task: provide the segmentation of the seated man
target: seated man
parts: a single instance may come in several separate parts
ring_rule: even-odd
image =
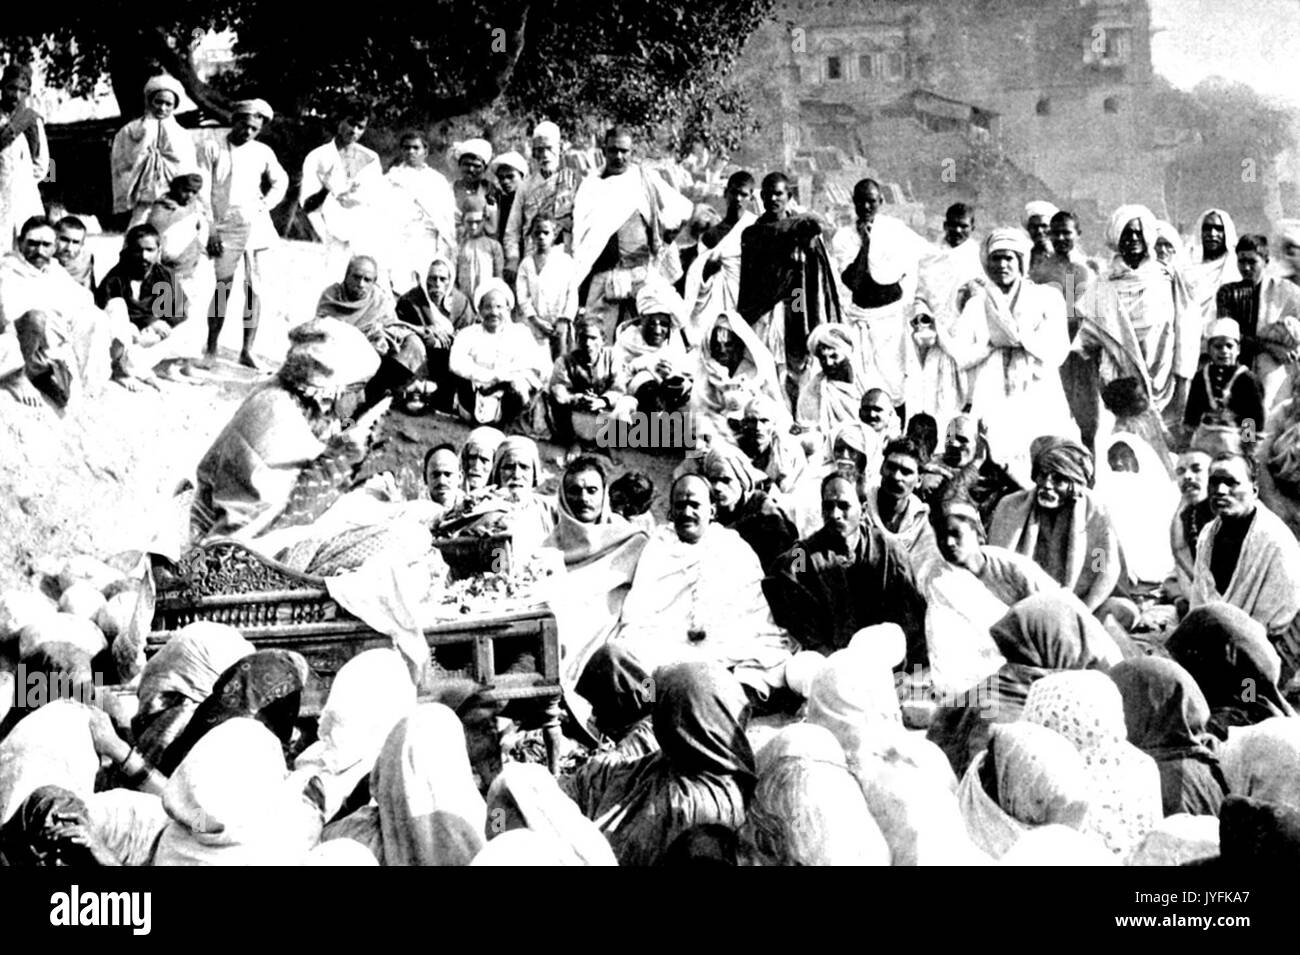
[[[901,438],[888,442],[883,451],[884,461],[876,483],[867,490],[863,505],[869,517],[884,533],[885,537],[907,554],[915,578],[919,583],[925,580],[932,564],[939,556],[930,517],[930,507],[916,496],[924,454],[911,439]]]
[[[815,360],[811,372],[803,382],[796,408],[796,422],[802,430],[819,432],[823,436],[830,435],[843,423],[857,419],[866,387],[865,378],[860,366],[855,339],[848,326],[838,323],[819,325],[809,336],[807,350]]]
[[[907,640],[906,666],[927,664],[924,624],[925,605],[905,554],[869,521],[864,526],[862,509],[854,483],[835,471],[825,477],[820,485],[824,526],[780,557],[762,585],[775,620],[787,629],[804,649],[829,654],[846,646],[857,631],[879,623],[895,623],[902,628]]]
[[[369,256],[356,256],[349,262],[343,281],[329,286],[322,293],[316,308],[316,318],[338,318],[361,331],[381,358],[380,370],[367,389],[367,401],[372,403],[382,396],[406,388],[408,395],[422,396],[433,393],[437,385],[425,379],[412,380],[428,370],[426,347],[417,330],[398,320],[393,300],[380,281],[377,263]]]
[[[626,396],[618,415],[624,418],[633,411],[649,414],[682,410],[690,399],[693,381],[681,327],[684,304],[674,290],[662,279],[651,277],[637,294],[638,319],[624,324],[617,330],[613,349],[619,376],[619,388]]]
[[[718,522],[736,531],[755,552],[764,571],[768,571],[777,558],[797,542],[798,534],[791,518],[762,490],[767,478],[752,466],[741,450],[721,443],[711,448],[702,460],[697,459],[693,462],[712,487],[712,497]]]
[[[476,425],[505,425],[511,423],[529,405],[541,385],[543,369],[539,367],[542,354],[528,329],[510,318],[515,302],[513,294],[501,280],[493,279],[484,283],[477,292],[475,306],[481,322],[460,330],[454,339],[449,357],[449,371],[459,380],[455,382],[458,413]]]
[[[33,217],[23,224],[16,250],[0,259],[0,376],[7,390],[25,405],[40,406],[49,392],[31,377],[44,378],[49,359],[67,362],[71,392],[97,393],[110,376],[110,347],[114,340],[129,345],[132,335],[125,318],[113,323],[95,306],[92,294],[73,280],[55,260],[56,234],[54,225],[45,217]],[[33,312],[20,341],[18,320]],[[58,407],[58,388],[50,388],[56,393],[51,399]]]
[[[95,267],[94,256],[86,246],[87,229],[84,223],[79,217],[67,215],[58,220],[56,227],[56,259],[74,280],[93,294],[96,290]]]
[[[745,406],[737,441],[738,446],[749,458],[752,465],[767,476],[773,489],[780,494],[790,494],[807,467],[807,456],[799,439],[780,430],[776,423],[782,419],[774,400],[765,396],[757,396]]]
[[[184,292],[174,270],[160,263],[161,243],[159,234],[153,226],[142,224],[128,229],[118,263],[108,273],[96,291],[96,304],[107,309],[111,301],[120,300],[130,323],[134,328],[133,343],[147,348],[168,339],[173,329],[187,318],[187,305]],[[128,368],[124,349],[114,348],[114,376],[130,390],[138,390],[137,377],[146,381],[151,378],[151,367]],[[160,349],[150,353],[150,358],[171,357]]]
[[[1236,606],[1264,625],[1282,660],[1282,675],[1278,685],[1285,689],[1300,667],[1300,623],[1296,622],[1300,604],[1300,545],[1281,520],[1258,501],[1257,466],[1251,458],[1223,453],[1212,460],[1208,482],[1209,500],[1216,518],[1201,530],[1197,544],[1190,603],[1193,608],[1219,600]]]
[[[545,395],[553,440],[562,445],[571,445],[580,438],[592,441],[599,427],[599,421],[609,414],[621,396],[617,388],[617,371],[612,350],[603,342],[603,323],[583,315],[574,323],[575,349],[555,361]],[[575,423],[580,426],[575,432]]]
[[[996,506],[989,531],[989,543],[1031,557],[1057,582],[1080,598],[1091,612],[1097,613],[1113,595],[1123,575],[1119,539],[1108,513],[1091,493],[1095,469],[1091,454],[1074,440],[1047,437],[1038,439],[1031,445],[1033,488],[1008,495]]]
[[[775,623],[761,592],[762,572],[758,557],[736,532],[715,523],[709,483],[699,475],[687,473],[674,482],[670,492],[670,525],[657,527],[642,553],[623,610],[618,640],[624,641],[648,665],[658,666],[698,657],[716,660],[733,669],[738,679],[762,695],[784,683],[784,664],[790,655],[789,639]]]
[[[414,329],[425,347],[426,371],[423,377],[430,384],[423,390],[436,389],[437,397],[432,401],[438,410],[448,412],[452,410],[453,387],[449,367],[450,349],[456,333],[474,323],[476,317],[470,302],[453,284],[454,270],[449,258],[435,258],[428,267],[424,284],[416,286],[398,298],[395,309],[397,320]]]
[[[443,507],[445,513],[451,513],[459,508],[465,496],[462,484],[462,475],[459,456],[454,446],[448,443],[442,443],[430,449],[426,456],[423,467],[424,480],[430,499]]]
[[[1004,497],[1022,489],[1004,468],[992,460],[980,420],[971,414],[962,414],[954,418],[948,425],[940,467],[948,472],[931,499],[938,500],[954,496],[961,496],[970,500],[978,509],[982,522],[988,527],[998,504]]]
[[[1175,562],[1175,572],[1178,588],[1177,594],[1185,603],[1190,597],[1199,533],[1215,516],[1208,499],[1208,478],[1212,455],[1204,451],[1194,448],[1182,453],[1177,460],[1176,473],[1181,500],[1170,526],[1170,543]]]

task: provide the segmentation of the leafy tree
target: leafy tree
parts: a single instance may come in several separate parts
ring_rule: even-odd
[[[327,115],[343,100],[364,99],[387,123],[427,125],[494,106],[532,119],[546,116],[570,128],[592,128],[613,121],[660,133],[661,141],[685,149],[694,138],[727,149],[752,127],[744,94],[723,80],[748,36],[772,13],[776,0],[731,0],[715,3],[675,0],[436,0],[394,8],[377,4],[347,20],[306,9],[286,18],[282,5],[247,0],[188,0],[149,9],[145,26],[140,8],[123,0],[104,0],[74,17],[61,7],[8,10],[0,48],[20,60],[38,50],[49,63],[49,81],[74,93],[86,93],[107,74],[124,115],[137,111],[144,79],[161,67],[179,78],[195,102],[218,115],[226,115],[234,95],[258,91],[282,112]],[[208,28],[236,30],[237,72],[208,85],[196,75],[191,54],[195,39]]]

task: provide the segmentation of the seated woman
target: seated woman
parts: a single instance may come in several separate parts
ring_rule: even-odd
[[[609,642],[601,646],[591,655],[576,684],[575,692],[591,713],[585,724],[602,743],[602,749],[593,755],[586,765],[599,761],[610,763],[631,761],[659,750],[653,728],[654,682],[639,658],[621,642]]]
[[[645,530],[611,513],[606,472],[599,458],[583,454],[569,463],[561,479],[557,524],[543,544],[562,552],[567,573],[556,582],[561,591],[551,602],[557,616],[561,647],[561,674],[567,687],[576,684],[593,653],[610,639],[616,629],[637,565],[649,536]]]
[[[1217,816],[1228,787],[1220,763],[1217,742],[1206,730],[1210,715],[1209,704],[1189,672],[1172,660],[1148,656],[1123,661],[1109,672],[1120,690],[1129,742],[1155,759],[1160,774],[1163,808],[1166,816],[1180,813]]]
[[[503,280],[485,280],[476,292],[475,305],[481,323],[460,330],[452,344],[449,359],[450,373],[456,377],[457,412],[466,420],[478,425],[505,425],[515,420],[532,399],[541,385],[544,369],[539,366],[540,351],[527,327],[510,319],[515,303],[513,294]]]
[[[964,774],[957,792],[968,834],[978,847],[999,860],[1028,832],[1039,826],[1063,825],[1080,830],[1090,807],[1090,784],[1081,755],[1068,740],[1055,731],[1033,724],[1018,722],[994,727],[987,750],[979,754]]]
[[[516,553],[522,556],[535,553],[556,527],[558,513],[555,501],[536,492],[541,479],[540,454],[535,441],[522,436],[511,436],[502,441],[496,451],[486,493],[467,500],[463,513],[451,515],[443,522],[439,532],[468,536],[510,535]]]
[[[963,774],[973,758],[986,747],[992,725],[1013,722],[1019,718],[1032,684],[1050,674],[1061,670],[1106,669],[1120,661],[1119,651],[1103,626],[1071,595],[1059,589],[1030,596],[1016,604],[988,631],[1005,662],[993,676],[970,687],[956,705],[942,706],[934,715],[926,737],[944,750],[955,773]]]
[[[617,369],[613,351],[605,346],[603,326],[599,320],[582,315],[573,323],[574,349],[555,360],[544,396],[552,436],[557,443],[568,446],[580,439],[590,441],[596,438],[601,423],[614,408],[620,397]]]
[[[1150,591],[1162,583],[1173,572],[1174,562],[1167,532],[1178,504],[1178,492],[1156,451],[1139,436],[1125,433],[1114,433],[1100,444],[1095,494],[1112,519],[1129,577],[1120,581],[1120,588],[1130,593]]]
[[[979,513],[973,504],[959,497],[936,503],[933,515],[938,549],[943,558],[921,584],[927,604],[926,633],[933,686],[941,694],[960,693],[997,671],[1005,662],[988,632],[1005,615],[1012,606],[1031,595],[1044,592],[1065,593],[1057,583],[1031,559],[1004,548],[988,546]]]
[[[726,312],[716,318],[700,351],[691,400],[691,410],[697,421],[707,419],[724,439],[734,443],[737,427],[746,407],[753,398],[761,394],[771,399],[779,420],[773,423],[783,432],[790,430],[791,418],[772,355],[745,320],[734,312]]]
[[[373,419],[367,418],[345,429],[335,413],[335,403],[347,388],[369,380],[379,368],[379,357],[359,330],[337,319],[318,319],[290,330],[290,350],[277,376],[252,391],[199,463],[191,522],[196,539],[225,536],[251,539],[275,528],[309,523],[321,515],[344,494],[365,454]]]
[[[749,709],[744,689],[721,665],[703,662],[686,662],[662,668],[655,672],[654,733],[661,750],[627,763],[588,765],[572,779],[570,794],[584,814],[604,832],[621,866],[655,865],[681,833],[697,825],[718,824],[734,830],[740,828],[755,782],[755,763],[745,732]]]
[[[688,356],[680,329],[680,315],[672,309],[674,304],[663,292],[648,284],[638,295],[639,320],[624,323],[615,333],[614,362],[619,378],[618,390],[625,396],[618,413],[624,416],[634,410],[646,414],[678,411],[689,401],[693,385]]]

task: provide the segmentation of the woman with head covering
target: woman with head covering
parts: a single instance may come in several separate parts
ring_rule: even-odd
[[[735,830],[743,823],[745,808],[755,784],[754,759],[745,735],[749,704],[740,684],[717,663],[687,662],[662,668],[655,673],[654,731],[661,750],[631,762],[584,767],[573,780],[574,798],[585,815],[605,834],[620,865],[655,865],[681,833],[700,824],[719,824]]]
[[[91,797],[100,761],[90,729],[91,709],[71,700],[59,700],[41,707],[30,714],[0,743],[0,825],[6,823],[33,791],[42,786],[58,787],[83,799]]]
[[[458,410],[462,417],[476,424],[505,424],[514,420],[531,399],[541,384],[543,371],[536,343],[526,327],[511,320],[510,315],[515,303],[514,295],[503,281],[493,279],[484,282],[475,293],[475,307],[480,317],[480,323],[463,329],[456,334],[449,356],[449,370],[457,379]]]
[[[1157,220],[1146,206],[1126,205],[1114,211],[1107,230],[1107,243],[1116,254],[1110,266],[1088,289],[1078,304],[1082,321],[1072,349],[1096,363],[1102,388],[1118,379],[1135,379],[1150,402],[1146,413],[1154,431],[1160,431],[1160,417],[1168,407],[1171,422],[1181,416],[1189,382],[1197,370],[1204,320],[1199,306],[1193,303],[1181,273],[1168,270],[1156,257]],[[1111,421],[1103,414],[1099,426],[1099,438],[1110,430]]]
[[[695,374],[690,409],[695,416],[711,419],[717,430],[726,440],[734,442],[737,424],[750,400],[761,394],[773,400],[780,419],[775,423],[780,430],[788,431],[791,421],[788,405],[784,398],[773,357],[746,321],[736,313],[730,311],[715,318],[700,349],[698,370]]]
[[[357,806],[352,805],[357,790],[373,769],[376,758],[393,726],[416,706],[416,692],[406,663],[397,651],[383,648],[364,651],[351,659],[339,669],[319,718],[317,741],[301,753],[294,762],[294,784],[318,793],[321,798],[323,817],[327,822]]]
[[[1070,348],[1064,298],[1058,290],[1028,281],[1029,243],[1018,229],[995,229],[983,242],[982,257],[986,278],[977,283],[951,333],[939,329],[942,346],[953,355],[959,369],[971,376],[967,391],[971,411],[987,423],[989,444],[995,458],[1001,461],[1022,483],[1029,473],[1028,444],[1038,434],[1078,435],[1058,372]]]
[[[1163,817],[1160,775],[1154,760],[1127,741],[1124,707],[1118,687],[1106,674],[1093,671],[1072,671],[1048,675],[1031,686],[1021,719],[1053,729],[1068,739],[1083,757],[1093,798],[1082,830],[1100,835],[1112,853],[1124,860]]]
[[[890,850],[870,813],[860,786],[848,769],[844,753],[835,737],[826,729],[806,723],[787,726],[763,748],[758,757],[759,779],[740,837],[747,863],[755,865],[889,865]]]
[[[1030,559],[1005,548],[988,545],[979,512],[972,503],[959,496],[942,500],[932,510],[937,546],[943,561],[935,563],[927,579],[919,581],[926,596],[926,632],[931,678],[936,690],[945,695],[963,692],[997,671],[1004,661],[988,631],[1018,602],[1036,593],[1060,591],[1060,586]]]
[[[637,294],[638,318],[624,323],[614,332],[613,363],[616,370],[618,389],[623,395],[616,408],[616,416],[626,419],[636,410],[645,414],[680,411],[690,398],[693,385],[686,344],[681,331],[684,304],[673,288],[664,281],[648,281]]]
[[[1228,742],[1222,749],[1221,765],[1229,793],[1265,800],[1300,811],[1300,719],[1273,717],[1251,726],[1235,728],[1230,734]]]
[[[525,829],[551,840],[561,851],[561,865],[617,865],[607,839],[591,821],[584,817],[574,802],[562,792],[555,779],[544,767],[536,764],[508,763],[492,784],[486,797],[487,817],[485,833],[489,843],[512,831]]]
[[[258,651],[230,666],[217,681],[208,697],[200,704],[186,727],[158,761],[156,768],[165,775],[170,775],[201,739],[224,722],[237,718],[251,718],[263,724],[286,749],[290,742],[298,715],[304,683],[308,671],[306,661],[296,652],[276,649]]]
[[[735,530],[752,549],[766,573],[776,559],[798,541],[798,531],[786,512],[771,499],[763,489],[767,476],[757,471],[741,451],[732,445],[723,444],[709,450],[703,459],[696,459],[691,463],[712,487],[712,497],[718,523]]]
[[[1216,318],[1216,296],[1221,286],[1242,280],[1235,253],[1239,237],[1232,218],[1225,210],[1212,208],[1202,213],[1193,227],[1188,248],[1188,262],[1184,270],[1190,289],[1193,305],[1199,312],[1204,327]]]
[[[173,774],[162,799],[170,821],[159,841],[153,864],[157,866],[233,866],[294,864],[320,840],[321,824],[319,813],[287,784],[287,772],[279,741],[255,719],[237,718],[228,720],[198,741]]]
[[[1210,717],[1209,705],[1190,673],[1172,660],[1148,656],[1122,661],[1109,674],[1119,688],[1123,701],[1128,741],[1156,760],[1160,774],[1164,814],[1217,815],[1226,791],[1225,774],[1221,771],[1218,742],[1205,729]]]
[[[994,726],[987,749],[976,757],[963,776],[957,793],[968,833],[976,845],[994,858],[1002,858],[1028,830],[1047,825],[1064,825],[1081,830],[1090,806],[1091,786],[1082,757],[1066,737],[1032,723],[1016,722]]]
[[[1121,584],[1126,589],[1148,590],[1162,584],[1173,571],[1174,563],[1168,532],[1179,499],[1177,487],[1171,482],[1168,466],[1150,444],[1135,434],[1118,432],[1098,442],[1098,465],[1096,475],[1095,494],[1098,501],[1107,511],[1119,542],[1128,576]]]
[[[1112,596],[1122,574],[1119,540],[1109,514],[1093,494],[1094,470],[1092,455],[1074,440],[1045,436],[1031,444],[1033,488],[1008,495],[999,502],[989,527],[989,542],[1031,558],[1062,586],[1079,597],[1091,611],[1095,611]]]
[[[926,737],[942,748],[956,773],[964,773],[970,762],[986,745],[992,725],[1018,720],[1033,683],[1058,671],[1106,668],[1120,661],[1119,650],[1103,626],[1071,595],[1059,589],[1037,593],[1016,603],[988,631],[1004,663],[991,678],[967,689],[953,704],[942,707],[934,716]]]
[[[247,540],[275,527],[309,524],[343,495],[364,455],[375,416],[365,415],[345,430],[334,413],[336,401],[349,386],[366,381],[378,370],[379,358],[360,331],[336,319],[316,319],[291,330],[289,352],[277,376],[253,390],[199,462],[191,522],[196,538],[236,535]]]
[[[796,421],[801,428],[829,436],[843,423],[857,421],[863,396],[869,388],[880,384],[873,367],[869,373],[859,358],[857,345],[858,340],[847,324],[829,323],[816,327],[808,337],[807,352],[815,360],[801,387],[796,407]]]
[[[146,222],[153,203],[167,195],[172,180],[180,173],[197,168],[195,147],[189,132],[180,126],[173,114],[179,106],[183,90],[179,80],[162,73],[147,80],[144,89],[145,110],[143,115],[127,123],[115,136],[112,147],[111,162],[114,211],[120,213],[131,212],[128,227]]]
[[[485,804],[474,784],[466,747],[464,728],[452,710],[438,703],[420,704],[391,730],[369,778],[372,803],[327,828],[323,839],[351,838],[369,849],[382,866],[457,866],[469,864],[484,844]]]
[[[574,692],[585,701],[592,714],[587,725],[612,748],[596,753],[586,765],[596,762],[614,763],[631,761],[657,751],[659,747],[653,729],[654,683],[649,672],[634,653],[619,640],[602,645],[592,654],[576,684]]]
[[[1181,271],[1186,265],[1185,256],[1182,240],[1176,228],[1168,222],[1163,220],[1156,220],[1156,238],[1154,244],[1154,252],[1158,261],[1168,269],[1172,271]]]
[[[607,475],[599,459],[583,454],[569,463],[561,477],[556,525],[542,545],[561,551],[567,572],[556,582],[561,594],[552,601],[561,634],[562,677],[568,687],[577,682],[593,653],[614,635],[637,565],[649,536],[644,529],[612,513],[609,502]]]
[[[132,721],[135,749],[151,764],[158,764],[168,748],[181,734],[197,709],[210,694],[218,678],[231,666],[254,653],[256,648],[231,627],[211,622],[195,622],[177,631],[145,665],[137,688],[138,710]]]
[[[1240,609],[1225,603],[1211,603],[1192,610],[1165,642],[1165,651],[1189,672],[1204,694],[1211,714],[1207,727],[1218,739],[1228,739],[1229,727],[1254,725],[1275,716],[1295,716],[1294,710],[1282,695],[1277,683],[1281,670],[1281,661],[1263,626]]]

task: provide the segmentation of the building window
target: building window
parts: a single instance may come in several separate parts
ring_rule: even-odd
[[[842,58],[838,56],[829,56],[826,62],[826,71],[827,79],[832,80],[841,80],[843,77],[843,65]]]
[[[1036,105],[1036,111],[1037,115],[1042,116],[1050,115],[1051,107],[1050,98],[1044,97],[1039,99]]]
[[[873,52],[858,55],[858,74],[860,79],[888,82],[897,82],[906,78],[906,60],[904,52]]]
[[[1105,97],[1103,104],[1103,109],[1106,114],[1117,114],[1120,110],[1120,99],[1115,96]]]

